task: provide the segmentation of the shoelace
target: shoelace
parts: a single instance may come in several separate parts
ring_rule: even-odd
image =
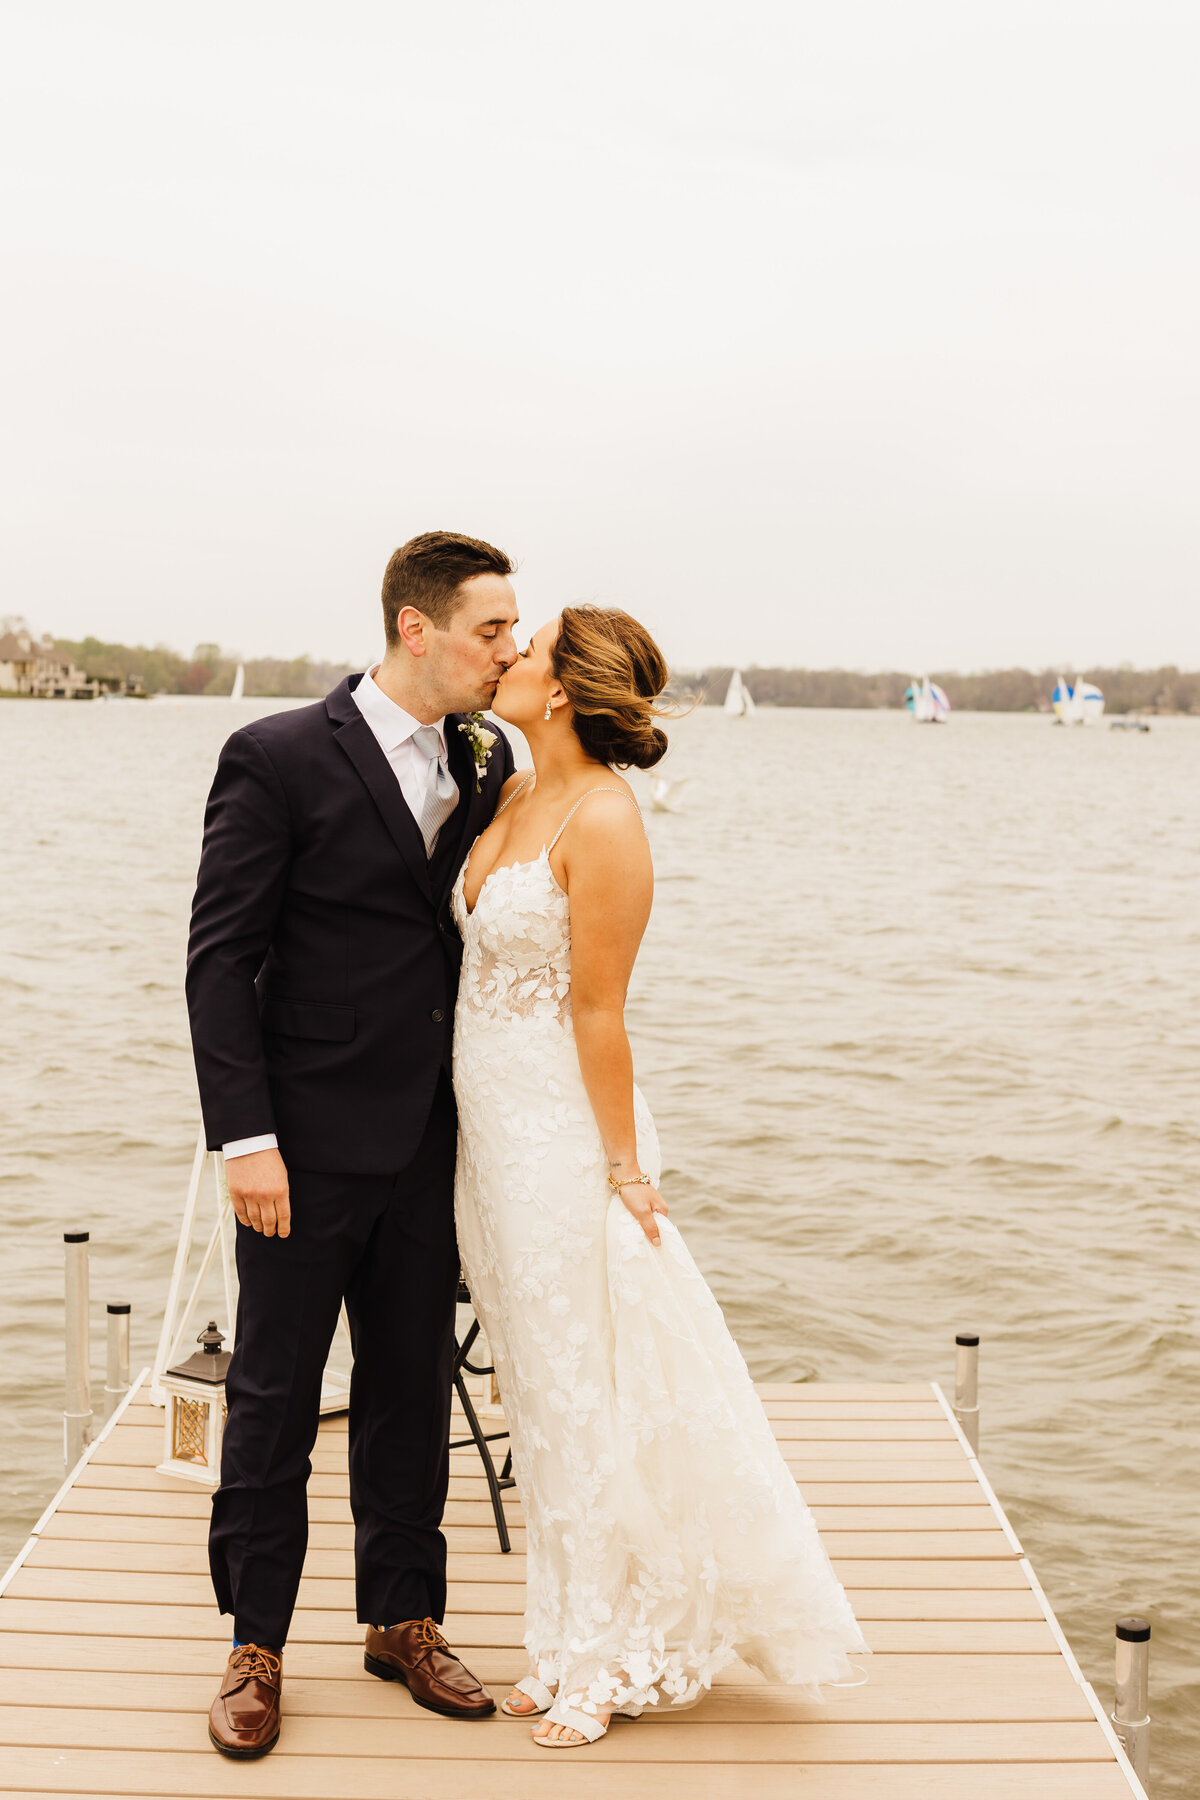
[[[433,1647],[448,1647],[447,1642],[431,1618],[427,1618],[421,1622],[421,1633],[422,1641]]]
[[[240,1647],[234,1654],[233,1660],[239,1673],[247,1678],[257,1678],[271,1680],[281,1672],[281,1660],[264,1648],[250,1644]]]

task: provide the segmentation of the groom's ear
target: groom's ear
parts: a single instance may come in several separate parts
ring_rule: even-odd
[[[406,605],[399,609],[396,619],[396,632],[401,644],[413,657],[423,657],[427,651],[427,635],[431,625],[429,619],[414,606]]]

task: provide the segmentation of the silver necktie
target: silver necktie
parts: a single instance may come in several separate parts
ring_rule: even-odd
[[[432,857],[440,829],[458,803],[459,795],[456,784],[443,757],[442,742],[439,732],[434,726],[424,726],[414,731],[412,741],[430,759],[424,794],[424,804],[419,822],[428,857]]]

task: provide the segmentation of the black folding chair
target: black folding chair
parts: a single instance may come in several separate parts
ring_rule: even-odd
[[[450,1450],[474,1446],[478,1451],[488,1485],[501,1551],[506,1554],[512,1549],[503,1507],[502,1491],[516,1486],[512,1471],[511,1447],[506,1456],[501,1473],[497,1476],[489,1446],[491,1442],[509,1438],[507,1430],[484,1434],[464,1378],[464,1373],[489,1377],[495,1372],[492,1367],[476,1366],[467,1359],[480,1330],[479,1320],[474,1319],[461,1345],[456,1340],[453,1370],[453,1382],[471,1434],[469,1438],[450,1441]],[[472,1300],[467,1283],[460,1273],[458,1303],[471,1306]]]

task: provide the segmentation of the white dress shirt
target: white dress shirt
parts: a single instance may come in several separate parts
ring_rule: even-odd
[[[374,681],[379,665],[373,665],[353,690],[353,698],[393,770],[404,799],[419,826],[424,808],[430,761],[412,739],[421,724],[387,696]],[[226,1161],[262,1150],[278,1147],[276,1134],[264,1134],[224,1144],[223,1152]],[[433,722],[439,735],[442,760],[448,758],[445,717]]]
[[[412,740],[421,724],[387,696],[377,685],[373,678],[378,669],[376,665],[365,673],[353,692],[353,697],[388,760],[411,812],[419,825],[423,814],[430,763],[423,751]],[[444,762],[448,758],[445,717],[433,722],[439,736],[441,757]]]

